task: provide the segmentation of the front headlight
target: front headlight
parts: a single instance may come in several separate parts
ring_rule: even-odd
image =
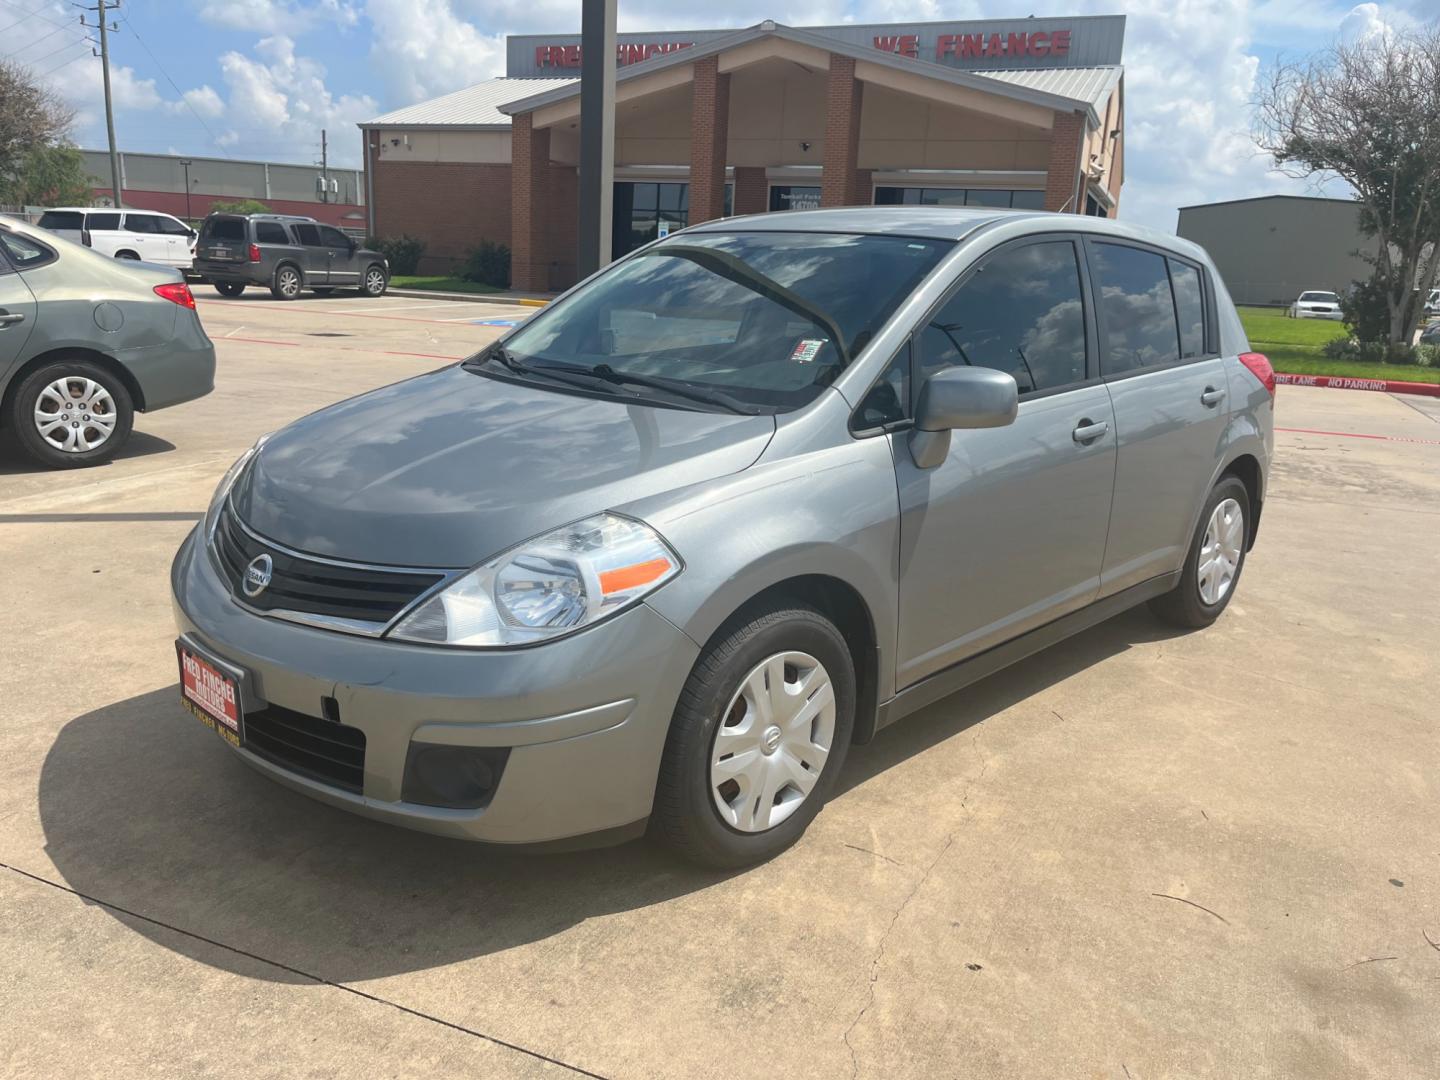
[[[223,475],[212,496],[205,518],[208,532],[212,526],[217,509],[223,504],[231,489],[245,467],[274,433],[265,433],[231,465]]]
[[[413,610],[386,636],[412,642],[483,648],[535,643],[567,634],[623,610],[676,575],[682,567],[679,558],[656,532],[641,522],[606,512],[563,527],[514,547],[465,574]]]

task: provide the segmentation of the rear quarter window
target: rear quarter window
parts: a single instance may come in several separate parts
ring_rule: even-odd
[[[1104,337],[1101,359],[1102,375],[1112,376],[1139,369],[1174,363],[1179,360],[1179,337],[1174,300],[1165,258],[1155,252],[1123,245],[1102,242],[1091,245],[1092,261],[1098,290]]]
[[[87,227],[90,231],[119,231],[121,215],[117,213],[93,213],[88,216]]]
[[[257,243],[288,245],[290,241],[283,225],[276,222],[258,222],[255,226],[255,237]]]
[[[11,262],[21,271],[43,265],[53,260],[56,256],[54,251],[47,246],[24,235],[0,231],[0,246],[3,246]]]
[[[46,211],[40,219],[38,227],[49,230],[73,230],[78,231],[84,228],[84,216],[81,212],[65,211]]]

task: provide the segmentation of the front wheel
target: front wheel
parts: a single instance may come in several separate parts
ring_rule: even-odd
[[[277,299],[284,300],[296,300],[299,296],[304,283],[298,268],[288,265],[283,265],[276,270],[271,288],[272,295]]]
[[[383,268],[378,265],[371,265],[364,273],[361,286],[361,292],[363,296],[374,298],[381,296],[386,292],[388,285],[388,278]]]
[[[664,751],[651,820],[652,835],[688,859],[709,867],[736,868],[763,862],[795,843],[821,809],[842,766],[853,731],[857,680],[850,653],[841,632],[819,612],[801,604],[778,604],[740,615],[701,653],[681,694]]]
[[[1187,629],[1203,628],[1214,622],[1225,609],[1234,593],[1246,558],[1249,532],[1250,499],[1247,488],[1237,477],[1227,476],[1218,482],[1208,496],[1178,584],[1172,591],[1151,601],[1152,611],[1166,622]]]
[[[12,398],[5,423],[24,452],[35,461],[53,468],[75,468],[103,463],[113,457],[128,439],[133,421],[133,403],[124,383],[107,369],[91,361],[78,359],[47,363],[24,377]]]

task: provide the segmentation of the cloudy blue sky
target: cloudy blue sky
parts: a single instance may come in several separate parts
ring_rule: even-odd
[[[333,163],[358,165],[361,144],[354,123],[390,109],[503,74],[506,33],[577,31],[580,5],[574,0],[158,0],[124,0],[112,46],[119,143],[124,150],[305,162],[318,158],[320,129],[329,129]],[[1436,0],[1395,0],[1383,4],[1320,0],[1034,0],[1033,10],[991,0],[735,0],[717,17],[715,6],[664,0],[624,0],[620,6],[621,30],[751,25],[768,17],[790,25],[981,18],[985,16],[1127,14],[1128,170],[1121,217],[1172,230],[1177,206],[1223,198],[1314,187],[1272,173],[1250,144],[1248,104],[1257,75],[1280,54],[1297,55],[1335,40],[1382,32],[1435,13]],[[69,0],[0,0],[0,55],[28,64],[77,109],[76,139],[86,148],[105,145],[99,65]]]

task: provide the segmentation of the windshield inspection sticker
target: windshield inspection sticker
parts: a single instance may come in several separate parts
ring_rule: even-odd
[[[825,343],[825,340],[809,339],[802,339],[796,345],[790,357],[790,362],[805,364],[813,362]]]

